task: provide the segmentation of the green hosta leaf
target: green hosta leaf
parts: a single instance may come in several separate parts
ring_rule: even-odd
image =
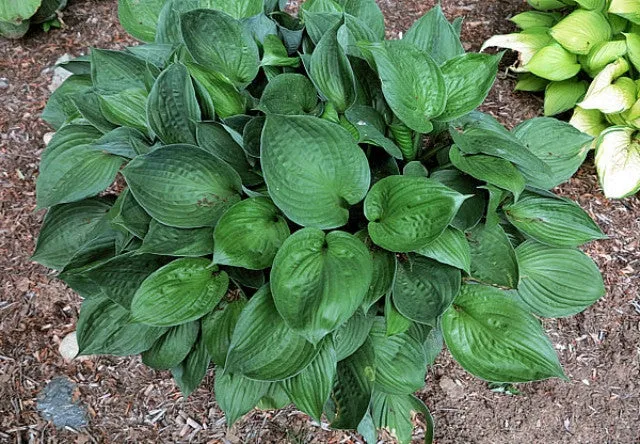
[[[334,106],[337,112],[342,113],[354,103],[356,97],[354,74],[348,59],[338,41],[336,31],[330,31],[325,34],[318,43],[310,59],[309,76],[325,99]]]
[[[413,45],[402,41],[389,41],[381,43],[360,44],[362,50],[370,52],[375,62],[382,84],[383,93],[389,105],[396,115],[410,128],[421,133],[428,133],[434,128],[430,121],[442,114],[445,109],[447,97],[446,84],[440,68],[428,53],[423,52]]]
[[[369,220],[368,231],[371,238],[376,244],[388,250],[398,252],[409,252],[422,248],[440,236],[453,219],[464,200],[464,196],[432,179],[408,176],[391,176],[381,180],[374,185],[366,198],[364,208],[365,216]]]
[[[435,260],[443,264],[451,265],[464,271],[468,274],[470,273],[471,253],[469,244],[463,232],[453,227],[447,227],[442,235],[424,247],[416,250],[416,253]]]
[[[154,42],[159,14],[167,0],[120,0],[118,3],[118,16],[121,26],[131,35],[135,38],[145,42]]]
[[[206,375],[210,361],[206,348],[202,340],[198,340],[193,348],[184,361],[174,368],[171,371],[176,383],[185,397],[190,395],[200,384]]]
[[[356,352],[364,343],[368,337],[374,320],[374,316],[364,314],[361,310],[357,310],[353,316],[333,332],[333,341],[335,348],[337,361],[342,361]]]
[[[182,229],[168,226],[152,219],[149,225],[149,229],[147,233],[144,237],[143,242],[138,252],[169,256],[201,257],[213,253],[214,248],[213,237],[213,228],[209,227],[190,229]]]
[[[403,175],[409,176],[424,177],[428,177],[429,173],[427,169],[421,162],[417,161],[412,161],[405,164],[403,168]]]
[[[246,107],[246,98],[240,93],[236,87],[221,74],[207,69],[195,63],[187,63],[186,65],[192,77],[207,93],[215,109],[215,113],[222,119],[235,115],[244,114]]]
[[[370,334],[371,342],[375,352],[375,364],[376,368],[375,383],[376,390],[393,394],[411,394],[424,386],[427,367],[426,355],[424,349],[424,342],[429,331],[430,327],[413,324],[406,332],[391,336],[387,336],[384,318],[379,317],[375,320]]]
[[[375,355],[371,341],[367,340],[355,353],[337,364],[336,378],[331,396],[335,410],[335,416],[330,426],[334,429],[356,429],[367,412],[371,398],[375,377]]]
[[[532,238],[548,245],[560,247],[575,247],[594,240],[606,238],[596,224],[580,206],[569,200],[541,196],[527,191],[518,202],[504,207],[505,214],[511,223],[519,230]]]
[[[151,218],[137,202],[127,187],[120,195],[114,205],[113,209],[110,213],[111,219],[111,223],[129,232],[140,239],[144,238],[148,230]]]
[[[545,116],[552,116],[574,108],[577,103],[583,98],[587,90],[587,86],[586,82],[573,79],[557,82],[552,82],[548,84],[545,91],[544,112]],[[555,139],[559,140],[560,138]]]
[[[225,370],[232,373],[239,373],[251,379],[267,381],[279,381],[295,376],[305,369],[315,358],[320,350],[288,327],[276,309],[268,286],[264,286],[253,296],[242,312],[235,328],[226,360]]]
[[[456,169],[440,169],[431,174],[431,179],[435,180],[465,196],[466,200],[462,204],[450,225],[461,230],[465,230],[473,227],[477,225],[484,215],[486,204],[486,199],[484,194],[478,187],[480,183],[473,180]]]
[[[403,38],[405,40],[412,43],[423,51],[431,55],[438,64],[443,64],[448,60],[464,53],[464,49],[455,30],[445,17],[440,5],[437,5],[426,14],[412,25]]]
[[[612,36],[611,27],[605,16],[599,12],[579,9],[570,14],[553,27],[550,31],[550,35],[565,48],[574,54],[588,54],[591,49],[598,44],[610,40]]]
[[[243,27],[239,21],[220,11],[212,10],[196,10],[182,14],[181,19],[182,36],[189,51],[196,61],[207,69],[219,72],[225,76],[237,86],[243,87],[250,83],[257,75],[260,65],[258,47],[248,31]]]
[[[427,258],[418,256],[410,256],[405,262],[399,260],[393,287],[393,301],[395,306],[402,315],[416,322],[432,325],[435,325],[436,320],[451,304],[459,291],[461,283],[461,274],[459,270],[450,266],[439,263]]]
[[[225,413],[228,427],[231,427],[236,421],[254,408],[263,396],[267,394],[272,383],[252,380],[239,375],[225,372],[220,367],[216,370],[215,385],[214,389],[216,402]]]
[[[318,102],[317,94],[314,86],[310,80],[305,76],[297,73],[285,73],[276,76],[268,83],[261,97],[260,106],[267,114],[269,113],[287,115],[300,115],[309,114],[316,110]]]
[[[41,117],[55,129],[58,130],[66,123],[79,116],[79,111],[75,104],[75,98],[81,96],[92,89],[92,84],[91,79],[85,75],[73,75],[65,80],[53,93],[50,97]]]
[[[18,23],[33,16],[41,5],[42,0],[12,0],[8,1],[3,1],[0,5],[0,21]]]
[[[287,57],[288,53],[286,47],[280,38],[277,38],[278,42],[277,45],[273,38],[278,36],[278,29],[276,21],[266,14],[262,12],[252,17],[243,19],[242,24],[251,34],[255,40],[264,46],[266,44],[268,48],[271,43],[275,45],[269,48],[270,57],[272,61],[280,66],[287,66],[298,67],[300,61],[298,57]],[[275,46],[277,46],[276,53],[273,52]]]
[[[262,177],[254,171],[247,158],[242,146],[240,146],[223,126],[217,123],[199,123],[197,126],[197,140],[199,146],[230,165],[238,174],[242,180],[243,184],[249,186],[259,184],[263,182]]]
[[[246,18],[254,16],[261,13],[263,10],[263,0],[210,0],[212,9],[216,9],[226,13],[237,19]]]
[[[263,44],[264,52],[261,64],[263,66],[281,66],[298,67],[300,64],[300,59],[296,57],[289,57],[287,50],[282,41],[277,35],[271,34],[265,36]],[[274,23],[267,19],[275,27]]]
[[[328,340],[323,342],[320,351],[314,360],[299,374],[283,382],[284,389],[289,397],[296,407],[306,413],[318,422],[322,414],[325,403],[329,398],[332,389],[336,371],[337,358],[335,349],[332,341]]]
[[[309,0],[303,4],[302,9],[303,14],[311,12],[343,12],[344,8],[336,1],[332,0]]]
[[[77,337],[80,355],[105,354],[124,356],[138,354],[148,349],[165,333],[166,329],[130,322],[130,314],[128,310],[104,296],[94,296],[83,301],[77,327]]]
[[[234,330],[242,311],[247,303],[244,299],[240,299],[235,301],[220,304],[219,308],[211,312],[201,320],[202,336],[212,361],[217,365],[223,367],[225,366],[226,359]]]
[[[164,144],[184,143],[195,144],[196,123],[201,119],[201,112],[196,98],[195,91],[189,73],[184,65],[176,63],[172,65],[160,74],[151,91],[147,102],[146,113],[149,126]]]
[[[123,174],[135,198],[150,215],[164,224],[181,228],[195,228],[214,225],[223,213],[236,202],[240,200],[241,180],[237,173],[223,161],[197,147],[189,145],[169,145],[158,149],[146,155],[137,157],[123,170]]]
[[[199,321],[188,323],[173,327],[159,339],[155,343],[152,348],[142,353],[142,363],[157,370],[168,370],[178,366],[187,356],[191,350],[197,339],[200,328]]]
[[[118,128],[115,124],[111,123],[102,113],[99,96],[93,89],[80,93],[78,93],[72,96],[72,101],[81,116],[97,129],[106,134]],[[47,120],[43,115],[43,119]]]
[[[344,24],[337,29],[337,40],[347,56],[362,58],[365,58],[357,44],[358,42],[363,41],[376,42],[381,40],[367,24],[361,20],[349,14],[345,14],[344,19]]]
[[[173,44],[153,43],[139,45],[127,47],[126,50],[139,58],[144,60],[148,63],[160,69],[165,68],[170,62],[171,57],[175,54],[175,48]]]
[[[96,237],[95,230],[103,221],[111,207],[107,201],[96,198],[73,203],[56,206],[50,209],[45,216],[32,260],[52,269],[62,270],[85,245]]]
[[[383,39],[385,35],[384,15],[374,0],[339,0],[339,3],[343,6],[345,14],[345,23],[347,20],[347,14],[357,18],[364,23],[377,39]]]
[[[132,89],[127,89],[119,93],[98,96],[100,111],[106,120],[118,126],[126,126],[134,128],[144,133],[148,132],[147,131],[146,106],[148,95],[145,89],[134,88]]]
[[[132,317],[135,321],[156,326],[174,326],[201,318],[215,307],[225,294],[230,280],[224,271],[218,271],[216,267],[211,267],[208,259],[182,258],[174,261],[156,271],[145,280],[135,294],[131,306]]]
[[[443,339],[442,332],[440,326],[436,327],[438,328],[433,328],[429,333],[426,339],[424,344],[425,348],[425,353],[427,357],[427,362],[429,366],[433,365],[435,361],[443,349],[444,344]]]
[[[500,290],[490,287],[478,285],[465,285],[455,303],[444,315],[442,323],[444,337],[448,348],[460,365],[475,376],[494,382],[523,382],[564,376],[560,363],[551,343],[545,335],[540,322],[521,308],[508,296]]]
[[[468,232],[467,236],[471,249],[471,277],[487,284],[492,284],[510,288],[516,288],[519,274],[516,256],[509,239],[500,225],[480,225]]]
[[[635,1],[631,0],[612,0],[609,6],[608,12],[623,17],[628,20],[640,26],[640,9]]]
[[[549,167],[551,174],[537,179],[529,177],[529,185],[543,189],[551,189],[567,181],[577,170],[586,158],[592,138],[576,129],[572,125],[550,118],[535,118],[522,123],[513,130],[513,134],[535,155],[543,161]]]
[[[364,299],[363,306],[365,312],[390,290],[395,276],[396,268],[396,259],[394,254],[377,246],[369,239],[366,230],[355,234],[360,240],[364,242],[368,249],[372,260],[373,270],[372,279],[367,294]]]
[[[313,43],[317,45],[324,35],[329,32],[338,28],[343,20],[343,14],[338,12],[316,12],[305,10],[303,14],[305,28]],[[307,4],[308,2],[303,3]]]
[[[436,119],[439,121],[449,121],[465,115],[479,106],[486,98],[495,80],[502,54],[492,55],[471,53],[457,56],[444,63],[441,67],[447,93],[446,106],[443,113]]]
[[[11,39],[19,39],[23,37],[28,31],[30,27],[30,20],[27,19],[19,23],[12,22],[0,21],[0,37]]]
[[[265,274],[262,270],[252,270],[241,268],[229,267],[225,267],[225,269],[236,286],[241,287],[246,287],[252,289],[259,289],[266,283]]]
[[[237,203],[224,214],[216,226],[214,236],[215,241],[214,262],[218,264],[257,270],[270,267],[277,251],[290,233],[287,222],[272,202],[266,198],[250,198]]]
[[[605,295],[605,287],[599,271],[593,260],[579,250],[548,247],[534,241],[527,241],[516,248],[521,274],[518,286],[518,293],[521,299],[530,307],[532,312],[538,316],[555,318],[568,316],[581,312]]]
[[[393,302],[391,292],[386,295],[385,300],[384,311],[386,326],[386,336],[392,336],[404,333],[410,328],[413,323],[410,319],[404,316],[398,311]]]
[[[450,160],[455,167],[477,179],[488,183],[512,192],[517,200],[525,187],[525,180],[523,176],[511,162],[497,157],[482,155],[478,155],[464,156],[458,148],[454,144],[449,151]]]
[[[99,94],[116,94],[127,89],[146,89],[145,78],[147,71],[147,66],[144,60],[122,51],[118,51],[98,49],[91,50],[91,75],[94,86]]]
[[[413,427],[412,418],[414,413],[421,413],[425,415],[427,424],[427,430],[425,434],[425,443],[430,444],[433,438],[433,421],[429,411],[422,401],[413,395],[409,394],[403,394],[397,395],[374,391],[371,403],[371,408],[373,420],[376,427],[385,429],[397,440],[399,444],[410,444],[412,440]]]
[[[338,230],[325,234],[320,229],[306,228],[295,233],[285,241],[276,255],[271,272],[271,286],[275,305],[288,326],[315,344],[350,318],[361,304],[368,291],[372,276],[372,262],[369,252],[363,243],[353,235]]]
[[[366,143],[381,147],[389,154],[398,160],[403,158],[402,152],[395,143],[384,135],[385,127],[386,126],[383,118],[375,109],[367,106],[354,105],[350,109],[346,111],[345,115],[349,122],[354,126],[358,133],[358,143]]]
[[[624,35],[626,40],[628,57],[631,62],[636,69],[636,70],[640,70],[640,32],[634,33],[625,33]]]
[[[287,217],[297,224],[325,229],[342,226],[348,221],[349,215],[348,207],[361,201],[365,196],[370,183],[370,171],[365,154],[356,144],[349,132],[335,124],[314,117],[302,116],[284,116],[268,115],[262,137],[261,160],[265,181],[268,186],[270,196]]]
[[[377,443],[378,439],[378,432],[376,427],[374,423],[369,410],[364,414],[366,415],[362,419],[357,428],[357,432],[362,436],[367,444],[373,443]]]
[[[558,44],[551,44],[539,50],[531,59],[527,64],[526,68],[535,75],[553,81],[560,81],[569,79],[577,75],[581,71],[581,66],[578,62],[576,55]]]
[[[606,196],[610,198],[621,198],[635,194],[640,188],[640,144],[637,132],[632,128],[615,126],[604,131],[598,140],[597,145],[595,161],[601,185]]]
[[[526,29],[540,27],[549,28],[556,24],[561,17],[561,15],[557,13],[550,13],[535,11],[525,11],[510,18],[509,20],[513,22],[521,29]]]
[[[82,274],[91,280],[102,292],[105,296],[129,310],[134,296],[144,280],[166,263],[165,259],[152,255],[141,255],[134,253],[126,253],[115,257],[107,261],[89,269]]]

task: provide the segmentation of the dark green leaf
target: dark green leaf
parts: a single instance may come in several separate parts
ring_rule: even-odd
[[[355,105],[346,111],[345,115],[348,120],[356,129],[359,135],[358,142],[370,144],[381,147],[389,154],[397,159],[402,159],[403,155],[401,151],[392,140],[388,139],[383,133],[386,127],[384,120],[375,109],[365,106]]]
[[[91,50],[91,76],[97,92],[102,95],[107,95],[116,94],[128,89],[139,89],[146,90],[145,79],[147,71],[147,65],[144,60],[138,58],[131,54],[120,51],[97,49]]]
[[[471,277],[487,284],[492,284],[510,288],[516,288],[519,276],[517,259],[513,247],[504,231],[500,225],[480,225],[466,233],[471,250]]]
[[[200,328],[199,322],[196,321],[173,327],[159,339],[155,343],[152,348],[142,353],[142,362],[146,365],[157,370],[168,370],[178,366],[187,356],[191,350],[197,339]]]
[[[463,232],[453,227],[447,227],[441,236],[423,248],[416,250],[416,253],[435,260],[441,263],[453,266],[462,270],[469,274],[471,262],[471,252],[469,244]]]
[[[269,82],[262,95],[260,103],[260,107],[267,113],[281,114],[286,115],[302,115],[312,113],[317,107],[318,99],[316,91],[313,85],[309,79],[301,74],[291,73],[284,73],[275,77]]]
[[[64,124],[79,116],[79,112],[75,104],[75,98],[91,90],[93,85],[90,78],[85,75],[73,75],[64,81],[53,93],[50,97],[42,114],[42,118],[56,130],[60,129]]]
[[[100,111],[107,121],[119,126],[126,126],[134,128],[144,133],[148,132],[146,113],[146,105],[148,95],[146,89],[134,88],[126,89],[119,93],[115,93],[107,95],[99,95]]]
[[[464,49],[457,33],[453,26],[449,23],[443,13],[441,6],[438,4],[420,19],[414,23],[404,36],[403,39],[414,44],[423,51],[431,55],[437,63],[442,64],[460,54],[464,54]]]
[[[225,367],[226,358],[231,341],[232,335],[242,311],[247,304],[245,300],[242,299],[234,301],[220,304],[219,308],[211,312],[201,320],[202,336],[212,361],[217,365],[221,367]]]
[[[255,407],[263,396],[267,394],[271,383],[267,382],[257,381],[246,378],[241,375],[224,372],[220,367],[216,370],[215,385],[215,397],[216,401],[220,407],[225,413],[228,427],[231,427],[236,421]]]
[[[386,335],[389,336],[397,335],[405,332],[410,328],[413,323],[410,319],[404,316],[398,311],[393,302],[391,291],[385,297],[384,313],[386,326]]]
[[[127,187],[119,196],[110,214],[111,218],[111,223],[129,232],[140,239],[144,238],[148,230],[151,218],[137,202]]]
[[[120,0],[118,3],[118,17],[121,25],[130,35],[139,40],[146,42],[154,42],[158,17],[163,6],[166,0]]]
[[[356,352],[364,343],[368,337],[374,320],[374,316],[364,314],[361,310],[357,310],[353,316],[333,332],[333,341],[335,348],[337,361],[342,361]]]
[[[204,342],[200,339],[196,343],[194,347],[183,362],[171,370],[173,376],[178,386],[185,397],[189,396],[200,384],[206,375],[210,361]]]
[[[213,236],[213,228],[209,227],[189,229],[182,229],[168,226],[152,219],[149,225],[149,229],[147,233],[144,237],[142,245],[138,251],[141,253],[148,253],[167,256],[188,257],[198,257],[212,254],[214,249]]]
[[[372,260],[373,268],[372,280],[368,291],[363,303],[363,309],[367,312],[371,306],[375,304],[378,300],[390,290],[395,277],[396,267],[396,259],[394,254],[375,245],[368,236],[366,231],[363,230],[355,234],[367,246]]]
[[[207,93],[215,109],[215,113],[222,119],[235,115],[244,114],[247,104],[246,98],[240,93],[236,87],[221,74],[194,63],[187,63],[187,67],[192,77]]]
[[[375,390],[371,402],[371,410],[374,423],[376,427],[387,430],[393,437],[397,439],[398,444],[410,444],[412,441],[413,426],[412,419],[414,413],[423,413],[426,417],[427,421],[427,430],[425,438],[425,443],[431,443],[433,428],[433,421],[429,412],[423,402],[413,395],[409,394],[388,394]]]

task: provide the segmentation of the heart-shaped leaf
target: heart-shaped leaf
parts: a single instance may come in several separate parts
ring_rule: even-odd
[[[223,271],[218,272],[217,267],[210,267],[210,261],[206,259],[183,258],[175,260],[152,274],[144,281],[136,293],[131,304],[132,318],[137,322],[158,326],[174,326],[201,318],[215,307],[225,294],[228,288],[229,280],[227,274]]]
[[[368,251],[364,244],[354,236],[340,231],[334,231],[327,234],[318,229],[306,228],[295,233],[285,241],[275,257],[271,273],[271,284],[275,305],[287,324],[294,330],[315,344],[350,318],[361,304],[368,291],[372,276],[372,261]]]
[[[318,101],[317,93],[313,84],[306,76],[294,73],[283,73],[273,78],[266,87],[261,97],[260,106],[267,113],[271,113],[285,115],[302,115],[309,114],[316,109]]]
[[[270,197],[289,219],[300,225],[325,229],[334,228],[344,225],[349,219],[349,206],[360,202],[365,196],[370,183],[370,172],[365,154],[356,144],[348,131],[339,126],[325,120],[308,116],[285,116],[268,115],[262,136],[261,162]]]

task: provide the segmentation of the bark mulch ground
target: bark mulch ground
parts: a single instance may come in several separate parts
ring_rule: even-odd
[[[64,362],[57,349],[62,337],[74,330],[80,300],[47,270],[29,261],[43,213],[34,211],[38,161],[44,147],[43,135],[51,130],[38,118],[50,93],[51,67],[62,54],[81,55],[91,46],[117,48],[133,43],[117,24],[115,0],[75,0],[64,13],[65,29],[48,32],[35,31],[19,42],[0,41],[0,271],[0,442],[251,442],[330,443],[362,441],[356,434],[329,431],[325,424],[314,424],[304,415],[292,409],[251,413],[229,431],[211,393],[211,374],[192,396],[184,400],[166,372],[155,372],[143,366],[138,358],[93,358]],[[445,352],[428,374],[426,387],[420,394],[437,418],[436,441],[441,443],[640,443],[640,202],[637,197],[616,201],[606,201],[599,188],[590,159],[576,176],[557,191],[579,202],[601,226],[610,239],[589,245],[585,249],[603,270],[608,291],[606,297],[579,316],[544,323],[571,381],[554,380],[519,386],[520,397],[491,392],[485,383],[466,374]],[[442,0],[447,16],[464,16],[463,39],[468,50],[477,50],[488,36],[513,30],[506,19],[527,7],[523,0]],[[48,382],[57,377],[67,377],[77,384],[76,399],[87,409],[90,426],[82,430],[57,430],[36,411],[36,397]],[[514,55],[508,55],[498,81],[484,107],[509,127],[541,113],[541,98],[532,95],[512,92],[515,80],[505,71]],[[433,0],[378,0],[387,18],[391,36],[397,36],[434,4]],[[423,428],[419,424],[414,437],[421,438]]]

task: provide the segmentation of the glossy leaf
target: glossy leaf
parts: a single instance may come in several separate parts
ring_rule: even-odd
[[[201,320],[202,336],[212,361],[217,365],[223,367],[225,366],[226,359],[233,333],[243,309],[247,305],[246,300],[240,299],[235,301],[220,304],[219,308],[209,313]]]
[[[516,288],[519,274],[517,260],[513,247],[504,231],[500,225],[480,225],[466,233],[471,250],[471,277],[487,284],[491,284],[509,288]]]
[[[300,225],[325,229],[334,228],[344,225],[349,217],[349,206],[357,203],[364,198],[370,184],[370,173],[366,157],[348,132],[339,126],[321,119],[305,116],[284,116],[268,115],[262,136],[261,159],[264,176],[271,198],[289,219]]]
[[[193,348],[182,363],[172,369],[171,371],[176,383],[185,397],[190,395],[201,383],[205,376],[209,366],[210,360],[205,346],[202,340],[198,340]]]
[[[195,228],[214,225],[223,213],[232,205],[240,199],[241,181],[237,173],[228,165],[211,154],[197,147],[189,145],[168,145],[143,156],[139,156],[128,164],[123,173],[131,191],[136,199],[149,214],[160,222],[179,228]]]
[[[443,264],[446,264],[460,269],[464,271],[468,274],[470,273],[471,255],[471,250],[468,242],[463,232],[453,227],[447,227],[443,233],[432,242],[415,252],[421,255],[433,259]]]
[[[492,287],[477,285],[465,285],[455,303],[443,316],[442,326],[445,340],[448,348],[458,363],[473,375],[492,382],[524,382],[556,377],[565,378],[559,362],[551,342],[545,335],[540,322],[521,308],[500,290]]]
[[[198,337],[200,326],[198,322],[192,322],[173,327],[159,339],[155,343],[152,348],[142,353],[142,363],[157,370],[168,370],[177,366],[187,357]]]
[[[209,227],[189,229],[184,229],[167,226],[153,219],[152,219],[149,225],[149,229],[144,237],[143,243],[137,252],[168,256],[185,257],[200,257],[213,253],[213,228]]]
[[[263,396],[268,392],[271,383],[267,382],[251,380],[241,375],[222,371],[221,367],[218,367],[216,371],[215,384],[214,389],[216,401],[225,414],[227,424],[230,428],[236,421],[255,407]]]
[[[364,343],[368,337],[374,320],[374,316],[365,314],[361,310],[357,310],[353,316],[333,332],[333,341],[335,348],[337,361],[342,361],[356,352]]]
[[[350,318],[363,301],[372,279],[372,262],[369,252],[363,243],[354,236],[340,231],[334,231],[327,234],[318,229],[306,228],[295,233],[286,240],[276,255],[271,272],[271,288],[277,310],[289,327],[315,344]]]
[[[229,280],[226,273],[210,267],[210,262],[206,259],[182,258],[174,261],[156,271],[145,280],[137,291],[131,303],[132,317],[135,321],[157,326],[174,326],[201,318],[215,307],[227,291]]]
[[[407,176],[390,176],[379,181],[372,188],[365,201],[364,210],[366,218],[370,221],[368,227],[369,236],[378,245],[393,252],[410,252],[424,247],[441,235],[445,228],[451,223],[465,197],[432,179]]]

